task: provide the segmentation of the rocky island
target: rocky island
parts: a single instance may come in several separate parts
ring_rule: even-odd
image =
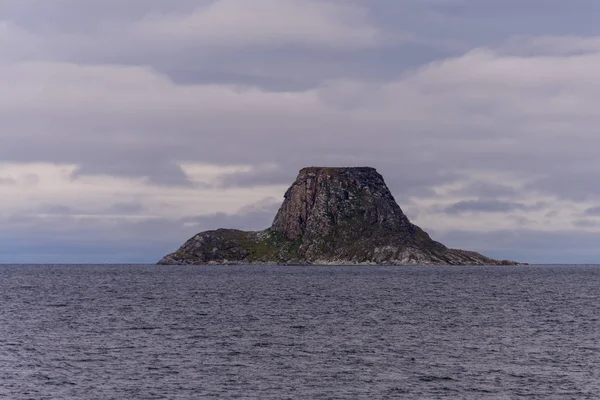
[[[492,259],[475,252],[451,249],[431,239],[425,231],[410,222],[397,203],[381,176],[374,168],[366,167],[333,168],[321,167],[309,167],[301,170],[295,181],[285,194],[284,201],[275,217],[271,227],[262,231],[254,232],[226,229],[202,232],[190,239],[177,251],[164,257],[159,263],[164,265],[249,264],[363,265],[518,265],[514,261]]]

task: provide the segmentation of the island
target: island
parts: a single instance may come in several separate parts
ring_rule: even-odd
[[[190,239],[176,251],[158,262],[162,265],[227,265],[231,264],[326,265],[521,265],[515,261],[491,259],[476,252],[449,248],[434,240],[423,230],[410,222],[397,203],[381,175],[372,167],[309,167],[301,169],[295,181],[285,194],[283,203],[276,215],[271,227],[261,231],[244,231],[232,229],[223,229],[201,232]]]

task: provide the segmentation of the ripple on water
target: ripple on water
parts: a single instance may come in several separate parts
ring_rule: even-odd
[[[240,267],[84,266],[8,266],[0,268],[0,397],[10,399],[80,399],[301,398],[328,399],[332,398],[547,399],[596,399],[600,389],[598,333],[600,329],[600,267],[578,266],[401,268],[397,267]]]

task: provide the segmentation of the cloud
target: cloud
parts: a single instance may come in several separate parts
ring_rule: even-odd
[[[0,177],[0,185],[12,185],[16,184],[16,181],[13,179],[12,178]]]
[[[596,178],[563,167],[575,158],[569,147],[577,150],[577,168],[593,170],[598,163],[589,143],[597,119],[595,111],[581,101],[596,94],[584,80],[593,79],[595,73],[586,66],[587,76],[572,78],[572,65],[596,63],[596,57],[562,57],[550,58],[505,56],[489,50],[479,50],[422,67],[386,83],[339,81],[313,89],[297,91],[270,91],[255,87],[215,84],[181,85],[152,69],[132,66],[84,66],[67,63],[30,62],[0,66],[4,94],[0,99],[0,113],[5,119],[8,131],[0,157],[15,162],[43,161],[76,165],[71,174],[78,180],[87,176],[110,176],[127,179],[145,179],[151,184],[190,185],[190,178],[180,165],[198,161],[224,166],[234,163],[247,165],[249,169],[221,177],[224,187],[247,186],[260,182],[284,185],[305,165],[372,165],[380,169],[399,198],[435,196],[435,187],[483,172],[498,172],[527,181],[522,190],[556,196],[593,195]],[[514,184],[498,180],[495,188],[478,188],[482,192],[502,191]],[[558,105],[571,101],[582,102],[581,107],[558,109]],[[354,93],[351,108],[341,101],[344,93]],[[557,147],[546,137],[569,140]],[[573,136],[586,139],[588,145],[582,147]],[[570,89],[552,92],[549,88],[557,85]],[[528,70],[542,71],[535,78]],[[576,184],[580,190],[564,190]]]
[[[561,214],[559,212],[555,210],[552,210],[548,212],[545,215],[546,218],[555,218]]]
[[[20,60],[40,54],[36,43],[36,37],[27,31],[19,27],[10,21],[2,20],[2,17],[0,13],[0,62],[20,61]],[[14,41],[18,42],[18,46],[14,46]]]
[[[111,205],[108,209],[109,213],[126,214],[138,214],[144,211],[144,207],[141,203],[136,201],[130,202],[118,202]]]
[[[144,179],[103,176],[84,176],[72,180],[72,171],[76,168],[72,165],[36,164],[4,164],[2,168],[13,177],[28,176],[35,172],[40,179],[34,187],[21,183],[4,187],[0,205],[4,211],[0,219],[4,217],[9,218],[3,225],[5,232],[14,232],[25,223],[32,232],[37,231],[32,221],[41,224],[51,220],[49,227],[56,230],[66,227],[70,229],[80,229],[76,222],[87,224],[90,220],[124,222],[132,220],[179,220],[190,216],[209,215],[221,212],[231,215],[249,204],[257,203],[266,198],[282,198],[285,188],[277,186],[266,186],[258,190],[254,188],[220,188],[195,184],[202,181],[210,182],[217,179],[224,171],[234,171],[235,167],[221,168],[208,165],[186,165],[187,173],[194,182],[192,186],[171,186],[157,185]]]
[[[206,82],[217,76],[242,79],[256,76],[266,78],[275,74],[274,64],[294,66],[287,54],[294,57],[292,48],[308,54],[330,51],[345,53],[378,48],[381,44],[383,35],[371,20],[369,10],[361,1],[317,0],[256,0],[251,3],[241,0],[174,0],[128,1],[126,5],[121,2],[90,0],[84,4],[73,0],[49,3],[45,1],[29,0],[19,9],[4,13],[14,21],[2,21],[3,14],[0,8],[0,40],[0,60],[23,61],[48,61],[93,64],[144,65],[178,76],[187,75]],[[295,73],[283,74],[288,78]],[[302,61],[306,67],[312,64]]]
[[[6,42],[0,41],[0,60],[61,62],[88,65],[134,65],[150,67],[181,83],[218,83],[252,85],[281,90],[313,87],[322,81],[343,78],[377,80],[388,80],[404,70],[452,53],[448,48],[446,37],[428,37],[411,33],[402,26],[414,27],[423,11],[379,0],[367,3],[361,0],[260,0],[249,3],[242,0],[131,0],[126,3],[113,0],[89,0],[84,3],[77,0],[54,2],[31,0],[20,2],[10,0],[0,5],[0,21],[6,17]],[[383,23],[391,16],[395,17],[393,23]]]
[[[255,231],[262,230],[270,227],[278,209],[282,202],[271,198],[266,198],[256,203],[247,205],[243,207],[235,213],[229,214],[220,212],[214,214],[189,217],[182,219],[183,224],[188,227],[193,226],[199,231],[210,230],[225,228]]]
[[[540,264],[581,263],[596,263],[600,256],[596,243],[600,240],[600,232],[591,233],[586,231],[566,230],[547,232],[528,229],[521,229],[517,230],[494,230],[487,232],[472,232],[455,230],[433,235],[434,240],[438,240],[451,247],[468,247],[491,257],[504,259],[509,257],[518,261]]]
[[[270,164],[266,165],[258,165],[247,170],[228,173],[223,175],[218,178],[218,185],[224,187],[254,187],[264,185],[289,185],[295,178],[293,173],[275,164]]]
[[[120,159],[115,160],[115,153],[110,157],[101,156],[96,158],[87,159],[79,165],[72,175],[74,179],[82,176],[91,175],[106,175],[128,177],[132,178],[141,177],[146,178],[149,182],[160,185],[172,185],[187,186],[191,185],[189,178],[179,164],[174,161],[165,160],[163,161],[157,160],[157,161],[137,159],[133,160],[123,154]],[[110,159],[114,160],[111,164]]]
[[[591,169],[596,164],[591,160],[585,162],[590,168],[590,171],[569,171],[568,168],[561,171],[553,171],[542,178],[532,180],[526,187],[527,189],[540,191],[540,192],[552,194],[563,199],[568,199],[580,202],[596,199],[600,196],[600,184],[598,180],[600,178],[600,174],[593,172]],[[568,162],[574,164],[576,160],[573,159]]]
[[[594,206],[596,207],[591,207],[585,210],[585,215],[590,216],[600,216],[600,206]]]
[[[573,221],[573,226],[580,228],[596,228],[600,226],[600,221],[591,220],[587,219],[583,219],[579,220]]]
[[[493,200],[466,200],[451,205],[445,208],[444,212],[451,214],[456,214],[472,212],[508,212],[518,210],[526,210],[530,207],[521,203]]]
[[[175,250],[186,240],[201,230],[215,229],[221,227],[254,230],[264,229],[270,225],[280,203],[272,198],[265,198],[230,213],[219,212],[200,216],[187,216],[179,218],[123,218],[119,213],[137,213],[143,210],[133,204],[114,204],[107,211],[119,211],[114,215],[101,215],[97,218],[82,218],[67,207],[57,206],[55,215],[31,215],[26,218],[22,216],[2,220],[4,226],[10,225],[10,230],[0,230],[0,263],[108,263],[155,263],[167,253]],[[52,207],[47,207],[47,211],[51,211]]]
[[[489,182],[478,181],[470,183],[466,186],[456,190],[454,194],[466,196],[472,196],[488,198],[503,197],[513,197],[518,194],[519,190],[516,188],[511,186]]]
[[[592,54],[600,52],[600,37],[594,36],[576,36],[572,35],[564,36],[553,36],[543,35],[545,36],[519,37],[511,39],[505,46],[506,51],[527,55],[533,55],[568,56],[584,54]]]
[[[82,66],[65,63],[22,63],[2,67],[4,102],[0,97],[0,112],[13,132],[19,132],[19,138],[8,139],[0,154],[5,160],[65,162],[77,164],[75,176],[104,174],[127,177],[145,177],[156,183],[186,184],[189,178],[178,168],[182,162],[195,161],[226,164],[235,161],[259,168],[263,165],[276,165],[284,175],[293,176],[300,167],[309,164],[372,164],[384,166],[383,171],[411,171],[392,174],[405,180],[434,181],[439,176],[479,170],[511,172],[533,180],[530,189],[556,194],[563,182],[552,188],[542,182],[555,182],[560,172],[558,166],[569,162],[577,149],[577,162],[592,170],[596,163],[591,146],[581,146],[579,140],[591,140],[597,117],[590,105],[597,94],[587,82],[596,79],[596,56],[584,56],[548,58],[503,56],[490,50],[480,50],[423,67],[387,83],[339,81],[315,89],[283,92],[233,85],[179,85],[157,72],[148,68],[115,66]],[[344,93],[354,93],[352,108],[341,102]],[[569,139],[564,145],[555,146],[544,138]],[[582,179],[580,187],[584,190],[590,179]],[[578,181],[565,176],[566,185]],[[583,69],[573,77],[574,68]]]
[[[350,2],[303,0],[255,0],[251,2],[240,0],[218,0],[185,14],[150,14],[134,25],[134,31],[139,35],[152,37],[158,40],[199,43],[209,46],[229,46],[240,47],[254,45],[280,46],[285,45],[300,45],[349,48],[377,45],[378,39],[377,29],[368,23],[368,10]]]
[[[92,228],[106,236],[92,238],[109,242],[115,229],[148,235],[141,227],[174,234],[187,222],[183,234],[219,224],[242,227],[262,227],[272,209],[237,215],[244,206],[271,197],[279,199],[300,168],[309,165],[370,165],[378,168],[401,205],[422,227],[442,232],[537,229],[531,233],[579,229],[593,236],[599,227],[585,222],[600,199],[597,126],[600,118],[594,106],[599,95],[600,58],[595,17],[600,5],[575,6],[551,0],[540,15],[539,8],[511,0],[500,5],[480,1],[296,0],[172,0],[8,1],[0,2],[0,115],[3,123],[0,174],[6,233],[22,229],[22,239],[46,240],[33,234],[41,226],[74,235],[71,243],[90,249],[77,236],[90,237]],[[133,235],[122,239],[144,247]],[[466,212],[477,213],[476,218],[463,218]],[[521,42],[509,39],[518,32]]]
[[[94,208],[86,210],[87,209],[81,207],[77,209],[69,206],[58,204],[48,205],[44,205],[40,207],[34,212],[31,215],[32,218],[41,217],[55,217],[59,216],[79,218],[93,217],[101,217],[109,215],[115,216],[118,215],[134,215],[141,214],[145,209],[141,203],[136,201],[129,202],[117,202],[105,208]]]
[[[70,207],[64,205],[56,204],[54,205],[49,205],[40,207],[39,211],[43,214],[58,215],[67,215],[72,214],[74,210]]]

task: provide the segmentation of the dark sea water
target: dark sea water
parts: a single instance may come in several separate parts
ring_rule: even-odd
[[[198,399],[202,398],[301,399],[600,399],[600,266],[473,267],[176,267],[153,266],[0,266],[0,399]]]

